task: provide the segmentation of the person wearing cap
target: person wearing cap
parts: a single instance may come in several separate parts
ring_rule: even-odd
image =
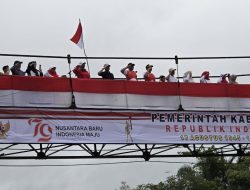
[[[229,84],[238,84],[237,80],[236,82],[237,76],[238,75],[232,74],[228,76],[229,82]]]
[[[36,69],[37,64],[36,61],[31,61],[28,65],[26,71],[26,72],[28,75],[29,76],[43,76],[43,71],[42,73],[41,65],[39,65],[39,69],[40,70]]]
[[[200,83],[210,83],[210,75],[209,77],[210,73],[208,71],[204,71],[201,76],[200,81]]]
[[[188,71],[184,73],[183,78],[183,82],[186,83],[193,83],[194,82],[192,76],[192,71]]]
[[[121,73],[125,75],[127,80],[132,81],[137,81],[137,73],[138,72],[134,71],[134,68],[135,64],[131,63],[130,62],[127,66],[121,69]]]
[[[147,66],[146,64],[146,73],[145,71],[143,78],[144,76],[145,81],[150,82],[155,82],[155,76],[152,72],[153,65],[148,64]]]
[[[51,67],[44,75],[44,77],[47,77],[58,78],[59,76],[56,71],[56,67]]]
[[[177,69],[171,68],[169,69],[169,73],[167,77],[166,78],[167,82],[178,82],[177,78],[173,75],[175,75],[175,70]]]
[[[77,78],[86,79],[90,79],[90,74],[85,68],[86,62],[82,62],[84,63],[79,63],[73,70],[73,71]]]
[[[219,80],[216,82],[219,83],[228,84],[228,82],[226,78],[230,75],[228,74],[221,74]]]
[[[25,75],[25,72],[21,70],[21,66],[22,62],[17,60],[18,61],[15,61],[13,66],[12,66],[10,70],[11,70],[12,74],[12,75],[16,75],[23,76]]]
[[[102,77],[103,79],[107,79],[112,80],[114,79],[114,75],[110,72],[110,65],[108,64],[104,64],[103,68],[98,72],[98,75]]]
[[[164,75],[160,75],[159,78],[159,82],[166,82],[166,77]]]

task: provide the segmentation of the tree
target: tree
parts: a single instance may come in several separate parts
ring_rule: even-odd
[[[131,189],[125,182],[122,189],[119,190],[201,190],[205,189],[214,190],[245,190],[250,189],[250,157],[241,157],[233,162],[234,159],[227,160],[223,157],[217,157],[213,154],[214,150],[213,149],[207,150],[202,152],[206,153],[207,157],[205,157],[205,154],[201,158],[197,158],[197,162],[194,166],[186,165],[179,169],[176,175],[173,175],[167,178],[165,182],[161,182],[158,184],[144,184],[138,185],[135,189]]]
[[[153,184],[145,184],[139,185],[134,189],[132,190],[165,190],[166,188],[165,183],[161,182],[160,183],[155,185]]]
[[[250,163],[250,157],[244,157],[240,159],[239,159],[237,163],[233,164],[230,165],[230,168],[226,171],[226,175],[228,182],[228,189],[231,190],[243,190],[250,189],[250,167],[249,169]]]
[[[121,182],[121,187],[118,189],[123,190],[131,190],[131,189],[129,185],[126,185],[128,184],[124,181]]]
[[[216,183],[209,181],[200,176],[200,174],[194,170],[195,169],[190,166],[182,166],[178,171],[176,176],[169,176],[166,182],[166,189],[169,190],[197,190],[204,189],[217,190],[218,188],[216,185]]]

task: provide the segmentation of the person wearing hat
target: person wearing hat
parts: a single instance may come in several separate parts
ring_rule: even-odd
[[[177,69],[171,68],[169,69],[169,73],[167,77],[166,78],[167,82],[178,82],[177,78],[173,75],[175,75],[175,70]]]
[[[160,75],[159,78],[159,82],[166,82],[166,77],[164,75]]]
[[[194,81],[192,77],[192,71],[188,71],[184,73],[183,78],[183,82],[186,83],[193,83]]]
[[[98,72],[98,75],[102,77],[103,79],[107,79],[112,80],[114,79],[114,75],[110,72],[110,65],[108,64],[104,64],[103,68]]]
[[[134,71],[134,68],[135,64],[131,63],[130,62],[127,66],[121,69],[121,73],[125,75],[127,80],[132,81],[137,81],[137,73],[138,72]]]
[[[148,64],[147,66],[146,64],[146,73],[145,71],[143,78],[144,76],[145,81],[150,82],[155,82],[155,76],[152,72],[153,65]]]
[[[31,61],[28,65],[26,71],[26,72],[28,75],[29,76],[43,76],[43,71],[42,73],[41,65],[39,65],[39,69],[40,70],[36,69],[37,64],[36,61]]]
[[[13,66],[12,66],[10,70],[11,70],[12,74],[12,75],[16,75],[23,76],[25,75],[25,72],[21,70],[21,66],[22,62],[17,60],[18,61],[15,61]]]
[[[81,63],[81,61],[73,70],[73,71],[77,78],[86,79],[90,79],[90,74],[85,68],[86,62]]]
[[[201,76],[200,81],[200,83],[210,83],[210,75],[209,77],[210,73],[208,71],[204,71]]]
[[[44,77],[49,77],[58,78],[59,76],[56,71],[56,67],[51,67],[44,75]]]

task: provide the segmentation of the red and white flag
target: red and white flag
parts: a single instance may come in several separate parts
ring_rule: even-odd
[[[79,47],[82,49],[84,48],[83,37],[83,32],[81,23],[79,20],[79,24],[76,31],[74,35],[70,40],[74,43]]]

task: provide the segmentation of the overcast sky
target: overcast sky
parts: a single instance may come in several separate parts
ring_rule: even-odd
[[[66,56],[68,53],[72,56],[83,56],[83,51],[69,40],[76,30],[79,17],[82,21],[84,32],[84,39],[86,51],[88,56],[168,57],[181,56],[248,56],[250,51],[250,10],[250,1],[239,0],[133,0],[33,0],[0,0],[0,21],[1,25],[0,36],[0,53],[21,54],[52,55]],[[1,189],[38,189],[86,189],[90,190],[107,189],[114,189],[119,187],[120,181],[125,180],[133,187],[137,184],[150,182],[155,183],[165,179],[169,175],[177,171],[179,165],[142,163],[140,164],[127,164],[111,166],[88,166],[60,168],[1,168]],[[179,69],[181,77],[185,71],[192,70],[194,75],[199,75],[205,70],[209,70],[212,75],[218,75],[222,73],[248,74],[250,60],[196,60],[194,61],[180,61]],[[156,75],[167,74],[168,69],[175,66],[174,61],[128,60],[89,60],[91,77],[97,77],[97,73],[104,63],[110,63],[112,71],[116,77],[122,77],[119,70],[131,61],[136,64],[135,69],[141,77],[145,67],[149,63],[154,65],[153,71]],[[0,57],[1,65],[12,65],[16,58],[24,62],[23,67],[25,71],[28,61],[35,60],[41,65],[44,71],[53,66],[57,66],[59,75],[67,74],[68,70],[67,60],[55,60],[12,57]],[[61,163],[75,163],[102,162],[103,160],[88,161],[74,161],[57,161]],[[247,77],[237,80],[241,83],[249,83]],[[27,161],[9,161],[6,163],[27,163]],[[79,61],[74,60],[72,64],[76,65]],[[41,161],[46,164],[50,161]],[[170,170],[170,174],[165,172]]]

